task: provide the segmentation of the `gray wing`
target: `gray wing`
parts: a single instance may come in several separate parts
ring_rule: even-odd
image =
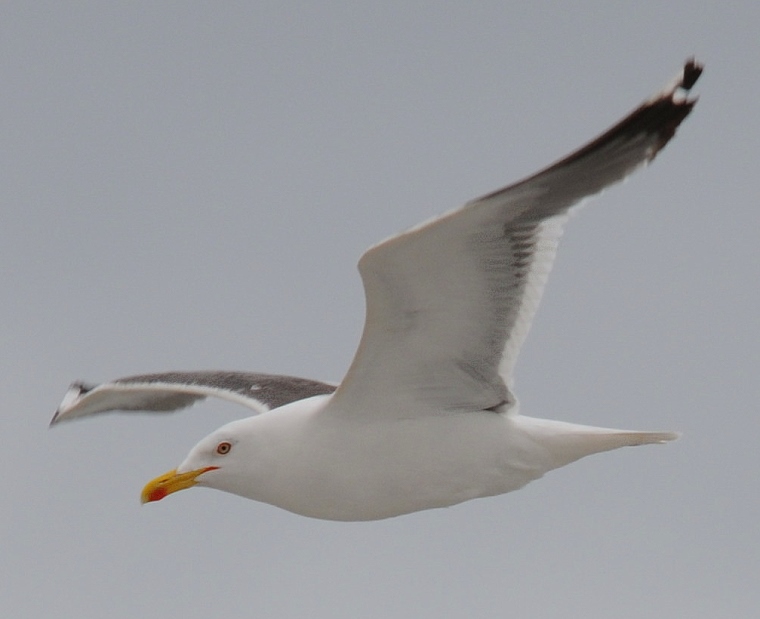
[[[406,416],[456,410],[508,410],[516,404],[511,391],[514,365],[540,299],[569,210],[580,201],[625,178],[637,168],[651,161],[670,139],[696,102],[683,95],[697,80],[703,68],[693,61],[687,62],[677,80],[589,144],[542,171],[512,185],[479,198],[450,213],[390,239],[367,251],[358,264],[366,294],[366,320],[361,342],[347,375],[324,413]]]
[[[97,385],[89,385],[79,382],[73,383],[65,395],[52,420],[51,425],[70,419],[114,410],[133,411],[168,412],[184,408],[209,396],[216,397],[242,404],[259,414],[303,398],[332,393],[336,386],[322,382],[288,376],[226,371],[202,371],[198,372],[173,372],[130,376]]]

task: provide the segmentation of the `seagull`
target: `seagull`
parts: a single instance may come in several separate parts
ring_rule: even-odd
[[[523,416],[513,393],[513,371],[552,264],[565,221],[582,200],[623,179],[656,157],[697,102],[687,94],[702,73],[702,66],[690,58],[672,83],[594,140],[541,171],[371,247],[358,262],[366,297],[366,320],[358,349],[343,381],[337,385],[295,377],[241,372],[174,372],[132,376],[97,385],[72,383],[50,424],[109,411],[175,411],[212,396],[243,404],[256,414],[228,423],[201,440],[178,467],[145,485],[142,503],[156,501],[174,492],[196,486],[214,488],[279,507],[304,516],[337,521],[362,521],[382,519],[515,491],[548,472],[589,455],[622,447],[668,442],[678,437],[677,433],[619,430]]]

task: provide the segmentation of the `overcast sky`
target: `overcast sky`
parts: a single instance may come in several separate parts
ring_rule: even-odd
[[[0,457],[0,617],[100,619],[242,617],[332,619],[554,617],[629,618],[750,616],[760,607],[759,342],[760,225],[759,6],[756,2],[414,2],[240,2],[3,2],[1,10],[0,286],[2,291]],[[216,491],[196,489],[141,508],[138,494],[146,481],[177,465],[200,437],[246,410],[211,401],[175,415],[109,415],[47,429],[51,417],[71,380],[103,381],[128,374],[177,369],[244,369],[339,381],[351,360],[363,323],[363,295],[355,264],[364,249],[379,240],[534,171],[585,142],[663,86],[692,53],[706,65],[695,111],[651,167],[597,199],[571,221],[516,374],[524,413],[596,425],[684,432],[678,443],[600,454],[553,473],[517,493],[374,523],[334,523],[312,520]]]

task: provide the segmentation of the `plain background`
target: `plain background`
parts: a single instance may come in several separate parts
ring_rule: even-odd
[[[4,2],[0,11],[0,197],[1,354],[0,475],[0,615],[7,618],[264,617],[270,618],[751,617],[760,605],[760,522],[758,345],[760,192],[759,43],[760,4],[745,2],[290,2]],[[538,169],[585,142],[664,85],[692,53],[706,64],[698,106],[653,166],[594,201],[570,222],[543,302],[518,367],[518,392],[525,414],[617,427],[681,430],[684,438],[669,446],[622,450],[589,458],[509,495],[375,523],[322,523],[216,491],[193,490],[141,508],[138,499],[143,483],[179,463],[198,439],[245,410],[211,401],[176,415],[110,415],[48,429],[47,424],[71,380],[101,381],[133,373],[179,369],[248,369],[339,381],[350,361],[363,323],[363,293],[354,265],[364,249],[388,236]]]

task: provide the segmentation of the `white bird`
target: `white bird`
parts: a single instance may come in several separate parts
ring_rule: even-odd
[[[588,455],[627,446],[666,442],[678,438],[676,433],[628,431],[580,425],[520,415],[512,390],[514,365],[538,304],[570,208],[653,160],[697,102],[684,96],[701,74],[702,66],[689,59],[676,81],[587,145],[540,172],[370,248],[358,262],[366,294],[366,320],[359,348],[340,386],[291,377],[235,372],[168,373],[129,377],[92,387],[74,382],[50,423],[111,410],[175,411],[209,395],[248,405],[257,415],[228,423],[200,441],[178,468],[146,484],[142,502],[157,501],[170,493],[196,485],[219,489],[315,518],[347,521],[380,519],[513,491],[553,470]]]

